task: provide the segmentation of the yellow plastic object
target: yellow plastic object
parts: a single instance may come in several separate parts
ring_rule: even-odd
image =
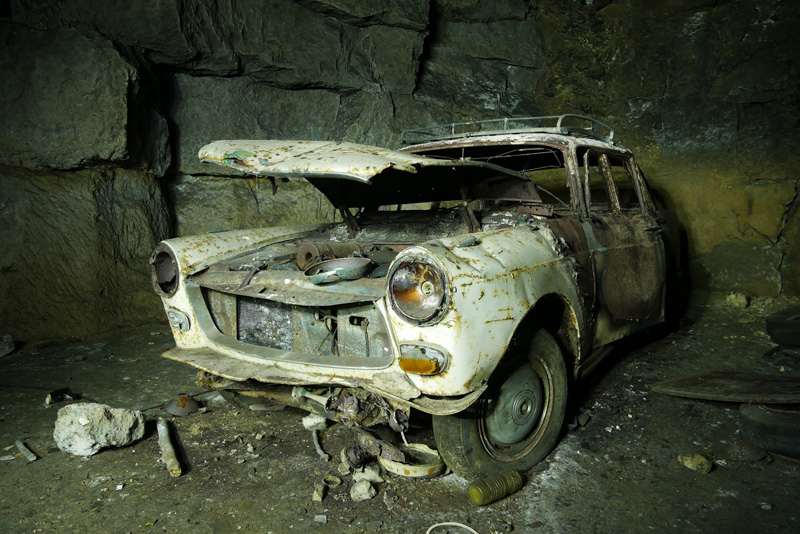
[[[468,488],[468,492],[470,499],[474,504],[482,506],[487,505],[515,492],[521,488],[523,482],[522,477],[518,471],[514,470],[507,470],[497,474],[472,482]]]
[[[401,476],[417,478],[433,478],[441,474],[445,466],[444,462],[438,452],[423,444],[410,443],[406,446],[402,445],[398,447],[406,456],[406,462],[399,462],[385,459],[379,456],[378,461],[387,471]]]
[[[398,360],[399,365],[404,372],[416,374],[427,375],[436,374],[440,372],[439,362],[433,359],[423,358],[409,358],[401,356]]]

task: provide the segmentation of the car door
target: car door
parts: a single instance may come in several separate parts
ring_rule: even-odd
[[[585,206],[583,226],[588,238],[595,272],[599,313],[607,313],[610,324],[597,332],[598,342],[604,343],[660,321],[663,313],[664,250],[652,202],[630,155],[589,148],[579,157]]]

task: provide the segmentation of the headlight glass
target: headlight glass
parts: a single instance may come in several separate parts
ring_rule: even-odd
[[[389,295],[394,308],[401,316],[415,323],[424,323],[432,320],[439,316],[443,309],[447,292],[445,278],[440,268],[426,261],[418,260],[405,260],[394,269],[389,281]]]

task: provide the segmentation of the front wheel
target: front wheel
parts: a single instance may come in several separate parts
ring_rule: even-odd
[[[488,389],[473,406],[461,413],[433,418],[433,430],[438,449],[450,469],[458,475],[468,480],[486,477],[507,469],[527,471],[543,460],[555,446],[562,428],[567,402],[567,370],[561,351],[552,336],[544,330],[539,330],[533,337],[527,354],[515,356],[509,355],[493,375]]]

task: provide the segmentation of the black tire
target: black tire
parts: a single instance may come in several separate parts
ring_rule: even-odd
[[[468,480],[487,477],[507,469],[527,471],[543,460],[553,449],[560,435],[567,405],[567,370],[561,351],[552,336],[544,330],[539,330],[533,337],[527,354],[509,354],[492,376],[489,388],[473,406],[463,412],[454,415],[433,417],[433,430],[438,449],[448,467],[458,475]]]
[[[794,458],[800,459],[800,407],[792,405],[788,407],[744,404],[740,406],[739,417],[740,429],[744,438],[766,451]]]
[[[780,345],[796,347],[800,347],[800,307],[794,307],[772,315],[767,318],[766,323],[766,329],[772,341]]]

